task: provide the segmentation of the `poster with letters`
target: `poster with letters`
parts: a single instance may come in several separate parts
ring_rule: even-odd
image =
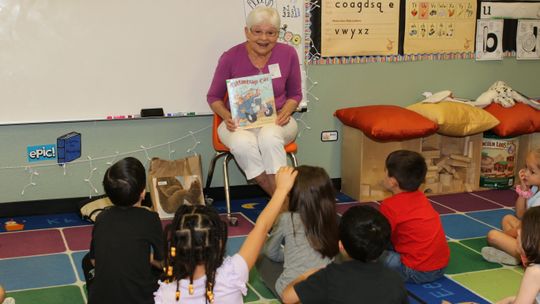
[[[516,47],[516,58],[519,60],[536,60],[540,59],[540,51],[539,49],[540,45],[539,32],[540,24],[540,20],[518,20],[517,32]]]
[[[323,57],[336,56],[358,56],[381,55],[396,55],[398,51],[399,27],[399,20],[400,0],[385,0],[373,1],[369,0],[359,1],[348,1],[326,0],[321,3],[322,14],[321,21],[321,54]]]
[[[502,45],[504,20],[500,19],[493,20],[483,19],[477,20],[476,45],[475,60],[503,60],[503,49]]]
[[[404,54],[442,53],[463,52],[472,52],[474,48],[475,27],[476,21],[477,4],[476,0],[453,0],[449,1],[439,0],[414,0],[410,1],[406,1],[405,18]]]

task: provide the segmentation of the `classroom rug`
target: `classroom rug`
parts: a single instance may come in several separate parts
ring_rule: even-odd
[[[516,195],[512,190],[487,190],[477,192],[430,196],[429,199],[434,207],[440,214],[451,251],[451,259],[444,278],[428,284],[407,284],[410,303],[448,304],[453,303],[493,303],[507,296],[516,294],[523,274],[522,267],[511,267],[484,261],[480,254],[481,248],[486,245],[485,235],[491,229],[500,229],[500,220],[504,215],[512,213]],[[85,283],[81,267],[81,259],[88,251],[92,228],[91,224],[82,220],[76,213],[10,218],[0,218],[0,282],[6,288],[8,295],[15,298],[17,304],[71,304],[86,303]],[[261,211],[268,202],[268,198],[255,198],[232,201],[232,215],[238,219],[238,226],[229,228],[229,239],[227,243],[227,254],[232,255],[238,251]],[[250,273],[247,294],[244,299],[245,303],[280,303],[264,285],[255,268]],[[357,202],[341,193],[337,198],[337,212],[341,215],[350,207],[359,204],[368,204],[378,209],[380,202]],[[3,224],[11,219],[26,225],[22,231],[6,231]],[[226,220],[225,201],[217,201],[213,204]],[[171,221],[164,220],[164,225]]]

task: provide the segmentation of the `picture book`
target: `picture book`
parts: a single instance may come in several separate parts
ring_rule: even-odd
[[[247,129],[260,127],[266,124],[275,123],[276,117],[276,112],[271,74],[261,74],[252,76],[230,79],[226,80],[230,107],[232,117],[239,129]]]

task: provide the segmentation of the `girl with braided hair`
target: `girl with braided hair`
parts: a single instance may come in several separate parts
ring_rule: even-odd
[[[165,248],[166,252],[164,272],[159,288],[154,294],[155,304],[188,303],[243,303],[242,296],[248,294],[246,285],[249,275],[249,271],[255,263],[267,236],[267,234],[280,211],[282,205],[291,189],[297,174],[293,167],[281,167],[276,174],[276,190],[270,201],[259,216],[254,227],[245,240],[238,253],[230,257],[225,257],[225,252],[227,237],[227,224],[221,220],[217,212],[210,207],[198,205],[194,206],[183,205],[178,209],[172,222],[165,230],[166,243]]]

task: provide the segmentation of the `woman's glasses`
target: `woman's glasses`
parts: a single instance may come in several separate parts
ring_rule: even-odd
[[[273,38],[277,37],[278,33],[278,31],[273,30],[269,31],[265,31],[258,29],[250,29],[250,31],[254,36],[259,37],[266,35],[266,37]]]

